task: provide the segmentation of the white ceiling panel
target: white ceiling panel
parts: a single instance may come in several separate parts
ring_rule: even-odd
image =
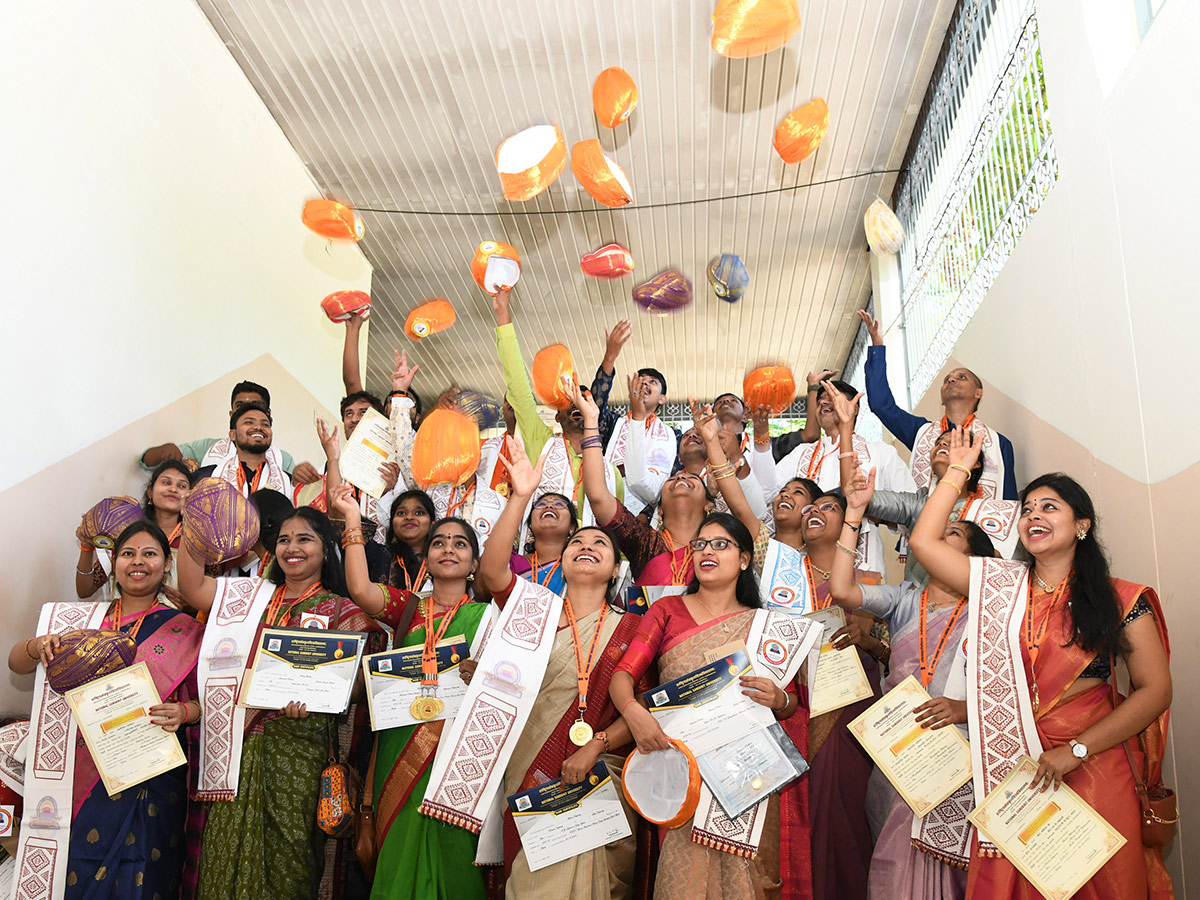
[[[452,383],[497,393],[503,388],[494,352],[492,302],[471,280],[469,262],[479,241],[498,238],[518,247],[523,275],[513,294],[513,312],[527,362],[539,347],[559,341],[572,348],[580,371],[590,375],[603,350],[604,329],[624,317],[635,326],[621,366],[652,365],[666,373],[673,397],[738,390],[744,373],[761,362],[785,362],[799,372],[844,361],[871,286],[861,215],[877,194],[889,198],[895,174],[869,174],[898,168],[953,5],[952,0],[836,0],[802,3],[803,29],[784,48],[753,60],[726,60],[709,47],[712,3],[625,0],[562,3],[548,0],[441,0],[431,3],[348,0],[197,0],[324,192],[361,209],[367,231],[361,245],[374,268],[368,386],[385,389],[393,347],[404,347],[422,365],[415,387],[428,398]],[[495,147],[519,129],[547,121],[563,129],[568,145],[595,136],[631,179],[634,203],[616,210],[597,205],[567,170],[546,192],[523,204],[504,201],[494,163]],[[797,166],[786,166],[772,149],[773,129],[788,112],[820,95],[830,104],[831,126],[817,153]],[[612,131],[597,125],[591,106],[592,81],[602,69],[618,65],[630,71],[640,91],[633,117]],[[692,278],[696,302],[676,317],[651,318],[632,303],[632,288],[670,266]],[[707,262],[723,252],[740,254],[752,278],[744,299],[732,306],[714,297],[705,277]],[[434,295],[450,298],[458,314],[456,326],[414,345],[402,332],[408,311]],[[635,274],[612,282],[590,279],[579,269],[580,256],[612,240],[626,245],[635,257]]]

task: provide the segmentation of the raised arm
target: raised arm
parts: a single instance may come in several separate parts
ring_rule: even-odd
[[[624,470],[624,482],[627,490],[631,491],[644,505],[648,506],[656,501],[670,472],[670,466],[664,471],[648,465],[649,435],[647,423],[650,412],[642,390],[644,376],[630,375],[627,380],[631,418],[626,424],[626,436]]]
[[[215,599],[217,583],[215,578],[206,574],[203,565],[193,557],[184,541],[175,557],[177,576],[177,589],[189,606],[200,612],[206,612],[210,610]]]
[[[886,360],[886,349],[878,322],[863,309],[858,314],[867,327],[872,340],[872,346],[868,348],[864,371],[864,375],[867,397],[871,410],[881,422],[894,436],[911,449],[919,430],[928,420],[901,409],[896,403],[887,377]]]
[[[364,321],[360,315],[355,314],[345,321],[345,335],[342,359],[342,376],[346,394],[351,394],[363,390],[359,351],[359,344],[362,326]]]
[[[410,413],[415,404],[407,392],[420,365],[408,366],[406,352],[394,351],[395,364],[392,375],[392,383],[390,419],[397,452],[396,460],[400,470],[400,476],[406,484],[414,484],[411,471],[412,450],[415,436]]]
[[[813,443],[821,439],[821,429],[815,409],[815,404],[817,393],[820,389],[822,382],[829,381],[837,377],[841,371],[837,369],[823,369],[819,371],[810,371],[806,377],[806,410],[805,423],[800,433],[801,437],[801,443]]]
[[[606,443],[612,432],[615,418],[609,407],[609,398],[615,373],[615,363],[621,349],[631,336],[632,328],[629,320],[620,320],[611,331],[605,329],[606,345],[605,354],[593,380],[591,389],[593,399],[600,411],[599,418],[602,436]]]
[[[950,435],[950,463],[946,473],[930,496],[912,530],[909,540],[910,550],[929,573],[954,591],[966,596],[970,586],[970,565],[968,556],[946,543],[944,536],[949,517],[958,498],[981,451],[982,441],[977,439],[968,431],[959,429]]]
[[[730,510],[750,531],[752,538],[756,538],[762,525],[758,517],[754,515],[735,473],[734,467],[726,457],[719,440],[719,424],[709,404],[701,406],[696,400],[689,398],[695,429],[704,441],[709,469],[717,483],[718,487]]]
[[[348,592],[351,600],[368,615],[375,616],[384,611],[387,595],[370,579],[364,543],[351,543],[344,546],[344,569]],[[362,524],[360,510],[349,485],[340,485],[338,489],[328,495],[331,512],[341,515],[345,521],[345,534],[361,533]]]
[[[541,480],[543,460],[539,460],[535,468],[519,443],[511,435],[504,435],[502,440],[506,442],[511,462],[501,453],[496,462],[503,465],[509,473],[512,489],[509,497],[488,538],[479,566],[478,577],[489,592],[496,594],[507,588],[512,579],[510,564],[511,549],[519,533],[522,521],[531,498]]]
[[[584,424],[584,437],[582,443],[582,480],[585,493],[597,522],[610,523],[617,513],[618,501],[609,489],[605,477],[605,462],[599,432],[599,411],[589,394],[576,383],[574,401],[582,415]]]
[[[537,412],[537,405],[528,376],[512,322],[510,310],[510,291],[502,290],[493,299],[497,323],[495,334],[498,355],[505,381],[507,398],[512,408],[525,445],[526,454],[532,459],[538,458],[544,446],[553,437],[553,432],[541,419]]]
[[[326,457],[325,488],[327,497],[332,496],[333,492],[342,484],[339,467],[340,451],[340,446],[337,428],[328,424],[322,417],[317,417],[315,425],[318,437]]]
[[[860,466],[855,465],[849,478],[844,481],[842,485],[847,504],[843,525],[829,580],[830,593],[840,606],[850,610],[858,609],[863,603],[862,591],[854,581],[853,571],[859,532],[865,512],[874,492],[875,470],[864,476]]]

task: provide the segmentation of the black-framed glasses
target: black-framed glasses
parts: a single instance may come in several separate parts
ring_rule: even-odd
[[[703,551],[706,547],[711,546],[714,551],[722,551],[734,544],[733,540],[726,538],[715,538],[713,539],[696,539],[689,542],[690,548],[695,552]]]

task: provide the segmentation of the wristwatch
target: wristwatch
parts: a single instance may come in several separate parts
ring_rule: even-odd
[[[1089,752],[1086,745],[1073,739],[1069,742],[1073,755],[1080,760],[1085,760],[1089,757]]]

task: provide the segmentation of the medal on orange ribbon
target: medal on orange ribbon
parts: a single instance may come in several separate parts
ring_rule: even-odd
[[[577,623],[569,596],[564,601],[564,608],[571,631],[575,654],[577,672],[579,720],[571,727],[568,733],[569,738],[574,745],[581,747],[587,744],[593,737],[593,729],[584,719],[587,703],[588,684],[608,607],[606,603],[602,607],[584,660]]]
[[[432,596],[424,603],[425,637],[422,653],[422,665],[421,694],[410,704],[410,713],[417,721],[431,721],[443,712],[445,707],[444,701],[437,697],[438,676],[436,648],[443,638],[454,617],[462,606],[468,602],[468,595],[463,595],[450,610],[445,613],[439,626],[434,630]]]

